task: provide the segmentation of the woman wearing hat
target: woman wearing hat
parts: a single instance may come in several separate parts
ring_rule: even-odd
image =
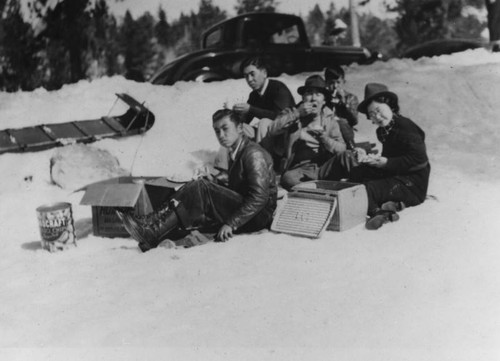
[[[334,116],[333,111],[326,106],[331,94],[326,86],[325,80],[320,75],[312,75],[306,79],[305,85],[298,88],[298,92],[302,97],[302,101],[297,108],[287,109],[280,114],[275,121],[279,129],[287,129],[286,150],[286,159],[283,174],[281,178],[281,185],[288,190],[300,182],[318,179],[319,167],[334,155],[346,151],[346,145],[342,137],[338,123]]]
[[[377,126],[376,134],[383,147],[380,156],[368,156],[363,150],[359,150],[358,157],[359,165],[351,169],[349,176],[350,181],[365,183],[369,201],[368,214],[370,218],[365,225],[369,229],[378,229],[385,223],[399,219],[396,212],[407,206],[415,206],[422,203],[426,197],[430,172],[430,166],[426,152],[425,135],[422,129],[411,120],[399,114],[398,96],[382,84],[370,83],[365,86],[365,96],[358,108],[359,112],[364,113],[373,124]]]

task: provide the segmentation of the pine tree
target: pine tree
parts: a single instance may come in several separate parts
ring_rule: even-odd
[[[338,15],[335,6],[333,2],[331,2],[329,6],[329,8],[326,12],[323,36],[325,45],[332,45],[332,43],[330,35],[335,26],[335,22],[336,18]]]
[[[70,71],[69,78],[70,82],[75,82],[85,77],[85,73],[83,65],[83,58],[87,43],[87,32],[90,18],[87,10],[90,3],[89,0],[63,0],[57,4],[53,10],[49,10],[46,20],[48,34],[51,39],[59,40],[64,48],[68,53],[69,67]]]
[[[157,24],[156,22],[155,29],[155,35],[158,41],[158,43],[164,46],[168,46],[170,44],[169,37],[169,32],[170,26],[167,21],[166,14],[162,7],[160,6],[158,13],[159,20]]]
[[[142,81],[146,78],[149,71],[148,67],[155,54],[153,48],[156,41],[154,34],[154,19],[148,11],[135,21],[129,11],[127,11],[125,15],[121,30],[120,38],[121,50],[124,55],[125,61],[126,77],[131,80]]]
[[[40,45],[35,39],[32,27],[24,21],[20,9],[20,4],[19,0],[10,0],[8,3],[4,1],[0,5],[0,15],[4,15],[1,22],[0,45],[0,89],[8,91],[27,90],[32,90],[41,85],[41,79],[37,78],[36,70],[40,61],[39,55]]]
[[[322,42],[321,39],[324,32],[325,18],[318,4],[316,4],[313,9],[309,13],[306,23],[306,27],[309,40],[311,44],[318,45]]]
[[[275,0],[239,0],[235,8],[237,14],[241,14],[251,12],[275,12],[278,4]]]
[[[91,11],[90,24],[87,34],[88,38],[88,47],[86,53],[86,74],[87,78],[91,78],[100,77],[104,75],[114,75],[117,71],[117,66],[116,61],[118,53],[118,45],[116,40],[117,34],[117,25],[116,20],[113,15],[109,13],[109,8],[105,0],[99,0],[95,2],[94,7]]]
[[[375,50],[387,57],[397,56],[396,48],[398,41],[398,36],[394,28],[393,21],[385,19],[383,20],[370,14],[364,14],[359,17],[361,43],[367,48],[371,50]]]
[[[395,29],[400,39],[398,46],[401,51],[413,46],[428,41],[438,39],[444,39],[456,37],[477,37],[481,31],[482,25],[475,19],[462,17],[462,11],[465,5],[477,6],[477,0],[396,0],[395,6],[387,8],[398,13],[398,17],[395,24]],[[467,26],[469,28],[464,31]]]
[[[197,15],[193,14],[192,18],[191,39],[194,49],[198,49],[201,44],[201,37],[202,33],[208,29],[212,25],[226,18],[226,13],[219,8],[218,6],[214,6],[212,0],[201,0],[200,2],[199,9]]]

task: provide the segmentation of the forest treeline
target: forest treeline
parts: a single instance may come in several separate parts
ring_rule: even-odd
[[[119,20],[110,12],[109,3],[116,0],[61,0],[57,2],[46,0],[30,0],[28,10],[22,10],[21,0],[0,0],[0,91],[32,90],[41,87],[50,90],[84,79],[93,79],[105,76],[121,75],[134,80],[146,80],[165,63],[181,55],[199,48],[202,33],[210,26],[231,16],[214,4],[213,0],[200,0],[198,9],[169,22],[166,11],[161,6],[154,15],[148,11],[135,19],[129,11]],[[387,57],[393,57],[412,46],[428,40],[447,38],[465,38],[478,39],[481,33],[487,26],[487,22],[475,14],[485,9],[484,0],[396,0],[395,4],[387,10],[395,15],[389,21],[361,11],[358,17],[362,46],[379,51]],[[351,18],[347,8],[337,8],[333,1],[325,12],[317,5],[307,14],[302,14],[311,43],[316,45],[323,44],[332,30],[336,19],[340,19],[349,27],[345,38],[339,40],[345,44],[351,44],[349,29]],[[235,13],[239,14],[252,11],[280,12],[279,2],[274,0],[235,0]],[[359,6],[363,6],[371,0],[362,0]]]

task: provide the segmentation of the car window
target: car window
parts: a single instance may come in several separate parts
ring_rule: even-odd
[[[243,29],[242,36],[244,45],[252,47],[261,47],[270,44],[302,44],[301,33],[298,23],[293,19],[281,19],[272,22],[261,19],[245,19]]]
[[[281,29],[273,33],[270,38],[271,39],[271,43],[278,44],[293,44],[299,42],[300,38],[299,31],[297,25],[293,25],[293,26],[283,29]]]
[[[212,32],[206,36],[205,41],[205,47],[209,48],[211,47],[215,47],[221,43],[222,32],[221,28],[217,28],[219,29],[216,29]]]

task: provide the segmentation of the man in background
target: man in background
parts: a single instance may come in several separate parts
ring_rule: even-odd
[[[282,82],[278,80],[269,78],[268,73],[267,66],[261,57],[253,57],[245,60],[242,64],[240,68],[245,78],[247,83],[252,90],[246,103],[237,103],[233,105],[232,110],[243,118],[245,133],[249,138],[253,139],[264,147],[272,156],[275,164],[275,169],[279,168],[284,152],[284,139],[282,135],[275,135],[274,129],[275,125],[274,120],[281,111],[295,106],[295,101],[288,87]],[[215,164],[216,168],[224,168],[226,162],[219,151]]]
[[[325,75],[326,86],[331,93],[331,99],[328,103],[327,106],[335,112],[344,140],[348,146],[353,146],[354,142],[354,128],[358,123],[358,113],[357,109],[359,102],[357,96],[349,92],[344,89],[345,83],[345,73],[341,66],[331,66],[333,67],[326,68],[324,73]]]

